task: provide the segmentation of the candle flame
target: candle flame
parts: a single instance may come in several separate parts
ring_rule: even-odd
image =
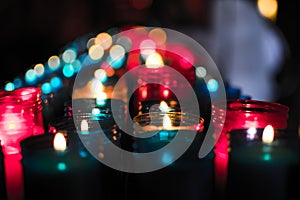
[[[63,134],[59,132],[57,133],[56,133],[54,137],[53,146],[56,151],[60,151],[61,152],[65,151],[67,147],[66,144],[66,140]]]
[[[264,129],[263,131],[262,138],[263,143],[265,143],[269,144],[273,142],[274,138],[274,129],[271,125],[267,125]]]
[[[171,120],[169,116],[168,115],[164,115],[163,122],[163,128],[166,129],[170,129],[172,126]]]
[[[168,112],[169,111],[169,107],[165,101],[161,101],[160,106],[159,104],[159,109],[163,112]]]
[[[89,130],[88,125],[88,124],[87,120],[82,120],[81,123],[81,131],[84,132],[88,132],[88,128]]]
[[[149,55],[147,58],[145,63],[147,68],[157,68],[162,67],[164,66],[164,62],[161,55],[159,53],[155,52],[155,53]]]

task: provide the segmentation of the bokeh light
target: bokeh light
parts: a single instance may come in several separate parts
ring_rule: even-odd
[[[16,88],[15,87],[14,83],[10,82],[6,83],[6,84],[4,88],[5,91],[12,91]]]
[[[64,65],[64,66],[62,70],[64,76],[68,78],[73,76],[75,72],[72,64],[68,64]]]
[[[218,90],[219,86],[218,82],[214,79],[210,79],[207,83],[207,87],[210,93],[211,92],[216,92]]]
[[[145,63],[146,65],[146,67],[151,68],[158,68],[164,66],[164,62],[162,56],[158,53],[156,52],[148,56]]]
[[[55,90],[60,89],[62,86],[62,82],[61,78],[54,76],[56,77],[53,77],[50,79],[50,83],[51,87]]]
[[[40,64],[36,64],[34,67],[35,74],[39,77],[43,76],[45,71],[45,68],[43,64],[39,63]]]
[[[95,43],[95,45],[100,45],[102,46],[104,50],[106,50],[110,48],[112,44],[112,38],[108,33],[104,32],[100,33],[96,36],[96,37],[94,41]]]
[[[196,72],[196,76],[199,78],[203,78],[207,75],[207,71],[204,67],[200,66],[195,68],[197,69],[195,70]]]
[[[33,69],[29,69],[25,74],[25,80],[27,84],[31,84],[30,85],[35,83],[37,77],[35,71]]]
[[[107,75],[105,70],[103,69],[97,69],[96,71],[95,69],[94,76],[97,80],[98,80],[102,82],[105,82],[107,79]]]
[[[65,50],[62,55],[62,58],[65,63],[71,63],[76,59],[77,55],[77,53],[75,49],[71,48],[66,50]]]
[[[261,15],[272,20],[276,20],[275,19],[277,15],[278,8],[278,4],[277,0],[258,0],[257,3],[258,9]]]
[[[151,38],[158,46],[165,44],[167,39],[167,35],[165,31],[161,28],[155,28],[151,30],[148,35],[150,39]]]
[[[145,59],[147,59],[148,56],[155,53],[156,45],[154,41],[150,39],[145,39],[147,40],[143,40],[140,45],[141,56]]]
[[[50,69],[54,71],[55,70],[59,68],[60,64],[60,59],[59,57],[54,55],[55,56],[51,56],[48,60],[48,65]]]
[[[50,94],[52,92],[52,88],[49,82],[46,82],[42,84],[41,89],[43,94]]]
[[[97,44],[99,45],[94,45],[89,48],[88,53],[89,57],[93,60],[100,60],[104,54],[104,49],[101,45]]]

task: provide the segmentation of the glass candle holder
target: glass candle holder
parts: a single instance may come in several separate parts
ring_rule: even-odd
[[[135,126],[134,128],[136,137],[135,148],[135,152],[140,153],[149,153],[165,147],[174,141],[176,143],[174,148],[180,148],[186,144],[190,145],[186,151],[176,160],[170,164],[172,157],[172,151],[169,149],[165,149],[161,162],[170,163],[166,167],[152,172],[136,174],[130,174],[128,184],[128,195],[129,199],[153,199],[157,198],[162,199],[211,199],[213,195],[213,181],[214,177],[213,164],[213,157],[212,153],[201,159],[198,158],[198,152],[204,138],[203,125],[204,120],[196,115],[180,112],[152,112],[134,116]],[[195,131],[197,132],[194,140],[187,136]],[[180,134],[180,139],[176,141],[173,139]],[[154,188],[149,193],[149,188]]]
[[[75,123],[75,129],[80,130],[81,136],[88,133],[90,134],[94,132],[98,133],[100,127],[104,132],[109,139],[116,145],[121,146],[121,137],[122,133],[121,130],[124,125],[125,108],[125,104],[122,100],[116,99],[107,99],[99,101],[95,98],[78,98],[71,101],[65,102],[65,116],[71,116]],[[113,100],[114,109],[116,110],[113,116],[111,105]],[[118,125],[116,124],[115,120],[118,120]]]
[[[24,199],[77,199],[101,199],[103,194],[102,185],[105,184],[101,178],[101,167],[99,162],[87,151],[76,133],[68,132],[60,132],[53,134],[45,134],[31,137],[26,139],[21,142],[22,150],[22,160],[24,179]]]
[[[1,142],[3,149],[4,154],[16,154],[20,153],[20,141],[28,137],[32,136],[33,132],[34,122],[34,118],[33,107],[28,104],[17,104],[12,102],[1,103],[0,108],[1,113],[0,118],[0,136]]]
[[[13,97],[14,95],[17,99],[17,101],[21,101],[23,104],[26,103],[32,106],[33,107],[34,119],[33,135],[37,135],[45,133],[44,132],[44,125],[42,112],[43,106],[42,108],[41,90],[40,88],[34,87],[25,87],[21,88],[18,88],[12,91]]]
[[[277,180],[270,179],[267,175],[266,166],[276,168],[274,161],[270,161],[271,165],[264,160],[264,165],[257,165],[258,161],[261,154],[257,154],[266,146],[262,141],[258,130],[266,128],[269,125],[274,128],[276,133],[280,130],[285,130],[287,123],[288,111],[288,107],[279,103],[254,100],[246,100],[239,99],[228,101],[225,122],[224,124],[219,123],[225,116],[225,110],[221,108],[216,109],[216,113],[213,113],[213,122],[216,129],[222,130],[220,137],[215,146],[215,169],[217,188],[221,197],[227,196],[234,199],[241,198],[241,194],[245,195],[246,190],[251,188],[255,191],[260,191],[262,193],[253,192],[253,197],[261,198],[263,196],[267,198],[274,195],[278,197],[283,194],[283,189],[279,188],[275,193],[269,194],[267,191],[271,188],[272,182]],[[270,184],[263,186],[257,182],[262,182],[260,177],[266,177],[266,183]],[[250,160],[247,164],[237,167],[236,163],[242,163],[242,160]],[[280,151],[279,152],[280,155],[289,150],[284,147],[279,147]],[[237,174],[238,174],[249,174],[244,178],[237,179]],[[283,144],[278,144],[274,141],[273,146],[286,146]],[[278,168],[274,171],[285,173]],[[266,191],[262,191],[257,187],[261,186]],[[249,157],[249,153],[244,152],[251,151],[252,156]],[[257,179],[255,184],[250,180]],[[237,147],[235,141],[239,141]],[[252,173],[252,179],[248,176]],[[285,165],[291,163],[287,161]],[[266,176],[261,176],[264,172]],[[278,152],[273,156],[276,157]],[[237,155],[241,155],[241,157],[237,157]],[[258,176],[259,172],[263,172]],[[238,187],[238,192],[236,192]]]
[[[117,118],[121,123],[124,118],[124,103],[122,100],[114,99],[108,99],[104,101],[101,101],[101,104],[97,104],[97,99],[93,98],[78,98],[71,101],[65,102],[65,115],[57,118],[49,123],[49,132],[54,133],[65,131],[78,135],[82,143],[92,156],[98,160],[106,157],[108,153],[109,149],[106,147],[108,143],[112,143],[120,148],[122,145],[123,133],[115,122]],[[125,180],[124,173],[107,166],[99,162],[101,172],[98,178],[104,183],[100,188],[103,199],[124,199],[124,182]],[[117,110],[114,114],[114,118],[111,109],[111,103],[113,100]],[[122,122],[120,126],[123,126]]]
[[[180,98],[181,101],[188,101],[194,92],[192,88],[193,82],[189,82],[182,74],[175,69],[167,65],[155,68],[150,68],[144,65],[142,65],[128,72],[128,74],[126,78],[129,92],[128,93],[132,95],[129,101],[129,111],[131,116],[133,117],[139,114],[139,107],[142,101],[153,100],[164,100]]]

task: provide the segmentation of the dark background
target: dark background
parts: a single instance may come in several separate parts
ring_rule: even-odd
[[[1,49],[0,58],[0,63],[1,71],[0,75],[1,87],[7,81],[11,81],[14,77],[24,74],[26,70],[30,68],[37,63],[46,61],[52,55],[57,55],[64,46],[79,37],[87,33],[103,31],[113,27],[117,27],[127,25],[138,25],[159,26],[172,28],[184,25],[198,26],[204,29],[209,28],[210,19],[209,16],[210,9],[209,0],[93,0],[42,0],[11,0],[2,2],[0,8],[0,45]],[[278,85],[278,102],[288,105],[291,109],[290,114],[290,123],[292,128],[298,127],[300,110],[298,105],[300,101],[300,89],[299,85],[300,65],[298,60],[300,52],[299,44],[300,40],[299,28],[300,22],[300,13],[296,4],[290,1],[278,0],[279,6],[277,18],[274,24],[282,33],[288,43],[288,50],[286,58],[278,74],[275,78]],[[239,0],[242,1],[251,1],[255,3],[255,0]]]

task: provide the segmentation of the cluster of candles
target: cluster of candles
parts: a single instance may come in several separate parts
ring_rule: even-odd
[[[204,63],[205,55],[195,55],[183,45],[168,43],[161,29],[154,29],[148,34],[143,28],[136,32],[132,31],[122,33],[122,38],[136,38],[131,40],[131,46],[143,46],[128,54],[127,62],[121,58],[130,72],[125,81],[122,77],[126,70],[120,66],[114,69],[121,83],[121,87],[114,86],[116,75],[109,77],[106,81],[95,79],[95,75],[104,72],[102,59],[103,53],[97,57],[97,50],[102,45],[94,41],[91,47],[96,51],[89,54],[92,64],[79,70],[78,75],[88,74],[88,81],[79,78],[75,81],[72,99],[55,101],[64,107],[63,115],[55,116],[49,107],[49,101],[43,101],[41,88],[32,86],[18,88],[12,91],[0,91],[0,131],[1,149],[0,159],[5,162],[0,167],[0,198],[7,199],[106,199],[186,199],[190,200],[209,199],[243,199],[247,197],[255,199],[288,199],[298,183],[299,151],[298,136],[285,131],[289,108],[277,103],[241,98],[239,91],[226,91],[229,99],[222,108],[209,101],[206,91],[217,92],[220,83],[203,66],[209,70],[210,62]],[[175,149],[188,148],[181,156],[177,157],[167,148],[155,162],[163,168],[145,173],[133,173],[112,168],[104,162],[111,156],[110,143],[133,154],[132,160],[123,161],[121,156],[119,162],[129,164],[124,169],[138,161],[140,153],[150,153],[172,145]],[[199,150],[208,137],[215,141],[215,145],[207,155],[202,158],[198,157]],[[44,95],[55,99],[65,91],[60,89],[54,93]],[[210,135],[206,132],[210,119],[216,134]],[[208,114],[195,112],[197,106],[212,112]],[[195,92],[198,99],[196,108],[190,98]],[[178,73],[184,76],[186,82],[181,81]],[[217,97],[218,93],[210,93],[212,99]],[[149,42],[151,38],[157,43],[157,50],[153,42]],[[143,37],[135,37],[139,32]],[[175,52],[167,51],[171,47]],[[213,109],[206,109],[210,104]],[[163,64],[166,59],[169,65]],[[195,137],[190,136],[195,132]],[[125,55],[122,49],[121,54]]]

